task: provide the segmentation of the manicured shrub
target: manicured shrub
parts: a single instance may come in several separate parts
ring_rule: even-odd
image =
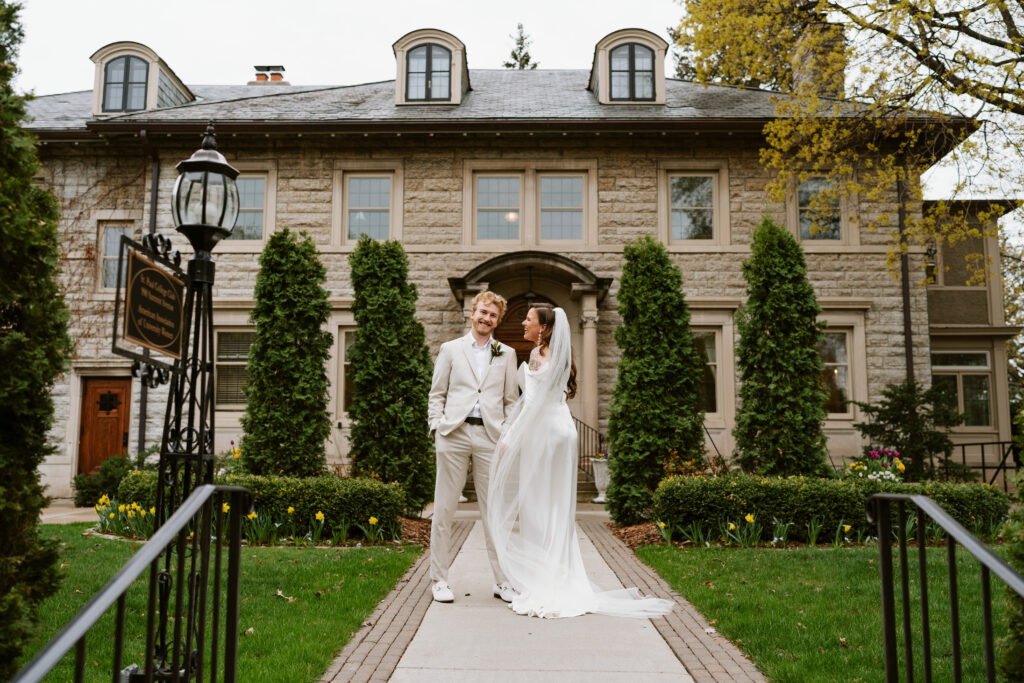
[[[323,286],[327,276],[312,239],[286,229],[275,232],[269,239],[262,253],[254,293],[255,304],[250,316],[257,334],[249,352],[245,412],[241,420],[244,434],[241,440],[242,458],[248,471],[259,474],[279,474],[295,476],[316,476],[325,472],[325,443],[330,434],[331,421],[327,411],[329,382],[325,371],[334,337],[325,329],[330,312],[328,292]]]
[[[622,323],[615,331],[615,339],[621,353],[609,417],[610,456],[609,461],[610,482],[607,490],[608,508],[613,519],[622,524],[636,524],[649,515],[653,492],[669,460],[704,462],[703,414],[701,393],[704,363],[694,344],[690,328],[690,315],[683,291],[681,273],[671,260],[665,247],[651,238],[645,237],[627,246],[620,288],[617,295]]]
[[[57,202],[51,194],[39,187],[34,177],[39,168],[34,139],[20,127],[26,120],[26,99],[12,87],[17,50],[23,36],[17,3],[4,2],[0,4],[0,246],[0,407],[0,681],[12,678],[22,648],[35,631],[36,611],[41,601],[56,591],[59,582],[57,542],[38,536],[39,515],[47,500],[39,480],[38,466],[56,449],[46,439],[53,420],[52,385],[64,368],[72,347],[67,332],[68,311],[56,279],[58,272]]]
[[[737,349],[737,362],[742,377],[735,431],[736,445],[735,457],[744,471],[767,475],[826,475],[829,471],[825,438],[822,427],[826,415],[824,405],[827,396],[822,379],[824,367],[817,345],[824,339],[816,318],[821,311],[807,276],[803,251],[795,237],[766,217],[754,232],[750,258],[743,265],[743,274],[748,284],[748,299],[738,318],[739,343]]]
[[[95,474],[78,474],[73,478],[74,498],[74,504],[79,507],[90,507],[96,504],[103,494],[113,495],[117,490],[122,479],[131,468],[129,461],[124,455],[109,457],[102,463]]]
[[[348,351],[354,389],[348,414],[352,422],[349,453],[353,475],[374,477],[386,482],[398,482],[406,492],[409,513],[416,516],[433,495],[435,471],[432,442],[429,436],[427,412],[432,366],[422,324],[415,318],[417,294],[416,286],[408,281],[408,261],[400,242],[382,242],[363,237],[350,257],[352,283],[354,290],[353,315],[358,326],[352,346]]]
[[[254,498],[254,509],[260,514],[266,514],[276,521],[283,521],[293,517],[296,529],[302,535],[318,511],[324,514],[323,536],[329,539],[335,528],[342,524],[354,525],[365,524],[371,516],[377,518],[381,529],[398,529],[398,518],[405,509],[405,494],[399,485],[366,478],[340,478],[328,475],[317,477],[288,477],[272,475],[231,474],[215,477],[215,483],[246,487],[252,491]],[[127,504],[135,502],[147,510],[156,503],[157,473],[149,471],[134,471],[125,476],[117,493],[117,502]],[[288,507],[294,508],[289,516]]]
[[[1001,654],[998,663],[999,669],[1008,682],[1019,683],[1024,681],[1024,598],[1006,586],[1005,591],[1007,598],[1006,604],[1007,632],[998,642],[998,650]],[[1008,521],[1001,531],[1001,536],[1005,543],[1005,560],[1019,573],[1024,575],[1024,496],[1021,492],[1024,481],[1024,474],[1018,473],[1016,480],[1015,504]]]
[[[831,535],[842,524],[851,526],[850,535],[876,536],[875,527],[867,522],[865,502],[871,495],[881,492],[922,494],[930,497],[968,529],[986,533],[995,529],[1006,518],[1010,500],[1002,491],[986,484],[962,484],[942,482],[918,483],[902,483],[851,478],[831,479],[812,477],[764,477],[737,473],[721,477],[673,477],[661,482],[654,496],[654,518],[680,529],[694,523],[714,526],[723,521],[739,521],[751,513],[767,534],[762,540],[770,540],[773,518],[792,523],[789,533],[789,540],[806,541],[808,525],[814,520],[826,535]]]

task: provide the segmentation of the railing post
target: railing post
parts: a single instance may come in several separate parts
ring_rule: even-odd
[[[227,601],[225,613],[225,683],[237,683],[237,656],[240,597],[240,558],[242,517],[248,498],[246,493],[237,491],[232,493],[230,514],[228,520],[230,528],[229,537]]]
[[[909,585],[906,528],[906,504],[902,500],[898,502],[898,538],[901,580],[902,614],[905,661],[908,681],[914,681],[913,668],[913,644],[911,635],[910,594]]]
[[[885,679],[887,683],[898,683],[898,667],[892,563],[891,538],[890,501],[883,499],[872,499],[872,503],[875,507],[875,511],[880,559],[880,576],[883,617]]]

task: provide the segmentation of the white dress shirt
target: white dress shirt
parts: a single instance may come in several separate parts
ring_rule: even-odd
[[[482,347],[478,347],[474,337],[471,346],[478,378],[482,378],[488,367],[490,360],[490,348],[493,338],[489,337]],[[469,414],[469,417],[481,418],[479,402],[476,402]]]

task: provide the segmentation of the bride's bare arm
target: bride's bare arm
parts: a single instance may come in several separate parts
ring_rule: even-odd
[[[529,360],[528,366],[531,371],[537,371],[546,361],[539,346],[532,349]]]

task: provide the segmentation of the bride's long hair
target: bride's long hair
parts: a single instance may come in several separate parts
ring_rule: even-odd
[[[538,338],[538,344],[545,352],[549,345],[554,329],[556,318],[554,308],[549,304],[543,303],[539,303],[532,306],[533,310],[537,313],[539,323],[544,327]],[[574,359],[574,351],[570,348],[570,371],[566,387],[566,396],[569,400],[575,397],[577,389],[577,382],[576,378],[577,372]]]

